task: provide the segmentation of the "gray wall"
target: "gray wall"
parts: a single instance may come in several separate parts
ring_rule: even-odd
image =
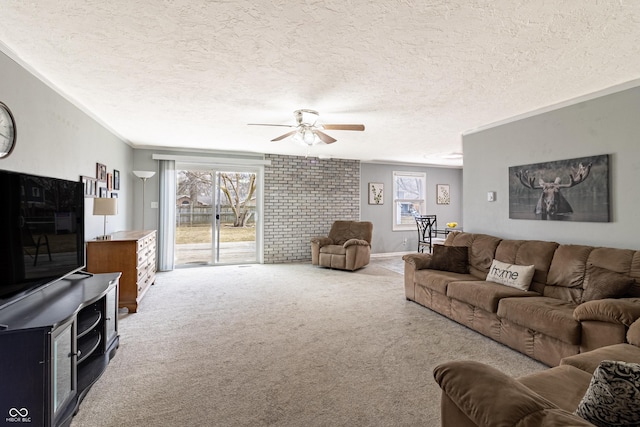
[[[638,212],[640,208],[640,192],[637,187],[640,180],[640,88],[635,87],[484,130],[463,136],[464,162],[464,216],[465,231],[486,233],[509,238],[552,240],[562,243],[584,244],[636,249],[640,248],[639,237]],[[612,223],[528,220],[513,220],[508,218],[508,167],[548,161],[576,158],[610,153],[610,189],[612,209]],[[497,202],[487,202],[487,191],[497,191]]]
[[[12,154],[0,161],[0,169],[29,173],[73,180],[79,180],[81,175],[96,177],[96,163],[105,164],[111,173],[115,168],[121,172],[121,188],[118,203],[119,215],[108,218],[108,232],[130,229],[131,207],[133,196],[131,189],[133,181],[127,177],[127,171],[131,171],[132,164],[131,157],[132,149],[110,131],[76,107],[50,87],[3,53],[0,53],[0,100],[10,108],[16,121],[17,133],[17,144]],[[103,233],[103,217],[92,216],[93,199],[85,197],[85,232],[87,241]]]
[[[361,202],[361,220],[370,221],[374,224],[373,232],[372,253],[416,252],[417,248],[417,229],[409,231],[392,231],[393,217],[393,205],[392,201],[393,183],[393,171],[426,172],[427,194],[427,214],[437,214],[439,228],[444,228],[447,222],[458,222],[460,228],[464,228],[462,210],[463,204],[462,169],[369,163],[361,163],[361,176],[360,191],[362,195]],[[368,205],[368,186],[369,182],[384,183],[384,203],[380,205]],[[450,205],[436,205],[436,184],[450,184],[451,200]]]

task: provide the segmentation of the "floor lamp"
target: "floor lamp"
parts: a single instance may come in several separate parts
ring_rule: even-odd
[[[96,238],[98,240],[109,240],[110,236],[106,234],[106,216],[117,215],[117,198],[95,198],[93,206],[93,215],[104,215],[104,224],[103,235]]]
[[[148,179],[155,175],[155,171],[133,171],[133,174],[142,180],[142,230],[146,229],[145,228],[145,188],[147,179]]]

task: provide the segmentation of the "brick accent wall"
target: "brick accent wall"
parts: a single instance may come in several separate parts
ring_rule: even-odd
[[[317,236],[326,236],[332,223],[337,219],[350,220],[360,220],[360,162],[356,160],[334,159],[321,159],[267,154],[264,159],[271,160],[271,165],[265,167],[264,186],[264,263],[284,263],[311,260],[310,238]]]

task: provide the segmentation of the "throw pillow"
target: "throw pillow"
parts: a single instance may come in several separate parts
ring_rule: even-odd
[[[429,268],[437,270],[448,271],[457,273],[466,274],[469,272],[468,259],[468,247],[464,246],[454,246],[434,245],[430,264]]]
[[[618,426],[640,426],[640,364],[606,360],[601,362],[594,372],[589,386],[575,413],[575,414],[599,427]]]
[[[527,266],[517,265],[502,262],[494,259],[492,263],[488,274],[486,280],[523,290],[528,291],[532,281],[535,271],[535,266],[531,265]]]
[[[623,274],[589,264],[587,268],[585,280],[585,289],[582,296],[582,302],[600,299],[611,298],[618,298],[624,296],[625,294],[635,282],[634,279]]]

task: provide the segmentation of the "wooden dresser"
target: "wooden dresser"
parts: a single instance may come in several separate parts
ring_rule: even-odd
[[[156,270],[156,230],[147,231],[125,231],[113,233],[110,240],[95,240],[87,242],[87,271],[93,273],[121,272],[119,300],[119,307],[126,307],[130,313],[135,313],[139,303],[151,284],[154,283]]]

